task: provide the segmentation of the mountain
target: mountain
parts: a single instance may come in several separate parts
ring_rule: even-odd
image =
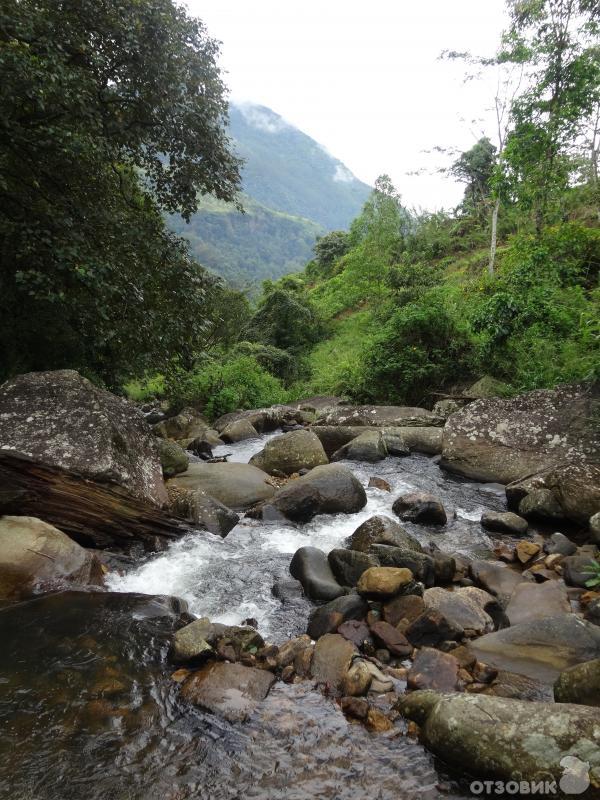
[[[233,206],[204,197],[199,210],[187,225],[181,218],[170,218],[171,229],[190,240],[192,253],[200,263],[221,275],[231,284],[242,287],[302,269],[311,256],[316,237],[330,230],[347,228],[360,211],[370,191],[370,187],[358,180],[342,162],[332,156],[314,140],[267,107],[245,103],[230,106],[230,131],[236,151],[245,161],[242,173],[244,215]]]

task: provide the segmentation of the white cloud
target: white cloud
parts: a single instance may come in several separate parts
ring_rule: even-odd
[[[350,170],[341,163],[338,163],[333,177],[333,182],[341,182],[350,183],[354,181],[355,177]]]
[[[248,123],[248,124],[257,129],[270,133],[278,133],[290,126],[283,118],[266,108],[255,105],[249,102],[235,103]]]

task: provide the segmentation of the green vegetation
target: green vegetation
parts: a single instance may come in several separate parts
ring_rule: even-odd
[[[586,583],[586,587],[591,588],[595,588],[600,587],[600,561],[596,560],[591,562],[587,569],[583,571],[592,576]]]

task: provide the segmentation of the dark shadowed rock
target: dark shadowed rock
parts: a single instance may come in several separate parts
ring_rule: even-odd
[[[245,666],[235,663],[218,663],[210,665],[191,675],[184,683],[181,690],[181,695],[185,700],[220,716],[232,722],[239,722],[245,720],[266,696],[275,680],[275,676],[265,670]]]
[[[561,506],[551,490],[544,488],[532,489],[519,503],[518,507],[519,513],[528,519],[537,520],[544,522],[560,521],[564,516]]]
[[[333,462],[343,460],[362,461],[373,463],[380,461],[386,458],[388,454],[388,450],[382,432],[377,430],[370,430],[362,433],[332,454],[331,459]]]
[[[270,592],[283,603],[289,603],[299,600],[304,597],[304,593],[302,585],[297,579],[283,579],[275,583]]]
[[[28,598],[36,592],[65,588],[65,584],[85,585],[92,584],[97,586],[102,584],[102,572],[100,563],[94,554],[79,545],[55,527],[33,517],[1,516],[0,521],[0,599],[18,600]]]
[[[369,554],[353,550],[338,548],[331,551],[328,555],[328,560],[333,573],[337,581],[343,586],[347,586],[351,587],[356,586],[360,577],[365,570],[378,564],[378,561]]]
[[[454,579],[457,570],[457,566],[455,557],[438,550],[433,550],[432,555],[434,561],[435,583],[439,585],[444,585],[452,583]]]
[[[419,725],[423,742],[434,754],[455,767],[487,780],[542,782],[547,780],[564,781],[568,775],[565,754],[573,757],[573,765],[584,765],[583,786],[587,785],[588,769],[600,770],[600,728],[597,709],[582,706],[527,702],[483,695],[454,693],[445,695],[430,691],[418,691],[402,697],[397,705],[402,714]],[[581,787],[582,780],[573,775],[575,786]]]
[[[422,582],[427,587],[432,587],[435,581],[435,563],[433,557],[425,553],[415,552],[417,551],[381,544],[376,544],[371,546],[370,552],[375,558],[381,566],[396,567],[409,569],[412,572],[415,579]]]
[[[302,469],[310,469],[328,463],[328,459],[320,441],[314,433],[304,429],[287,433],[270,439],[262,450],[250,459],[250,463],[270,474],[278,473],[288,476],[298,472]]]
[[[271,498],[275,492],[275,488],[268,482],[268,475],[250,464],[233,463],[216,463],[212,464],[200,463],[191,464],[187,471],[173,479],[172,484],[185,489],[200,490],[211,496],[233,510],[244,510],[261,501]]]
[[[71,471],[90,481],[122,487],[134,497],[161,507],[169,500],[163,480],[157,442],[139,409],[127,401],[97,387],[72,369],[24,374],[5,383],[0,388],[0,449],[45,465]]]
[[[153,426],[153,430],[156,435],[162,438],[171,439],[187,443],[192,440],[204,435],[209,428],[207,421],[193,408],[185,408],[176,415],[168,418]]]
[[[332,600],[344,594],[346,590],[337,582],[329,564],[326,554],[320,549],[307,546],[296,551],[290,564],[290,572],[293,577],[300,581],[307,597],[316,602],[322,602]]]
[[[591,579],[590,568],[593,561],[592,556],[582,555],[575,555],[566,557],[562,560],[561,565],[563,572],[563,577],[566,584],[570,586],[585,588],[587,581]]]
[[[344,622],[337,628],[337,632],[345,638],[352,642],[356,647],[361,648],[366,644],[372,646],[374,644],[371,635],[371,631],[368,624],[364,621],[356,619],[351,619]]]
[[[339,464],[331,464],[313,468],[307,475],[291,482],[278,491],[260,510],[263,519],[276,519],[285,518],[298,522],[307,522],[319,514],[356,513],[366,505],[367,500],[365,491],[360,482],[348,468]]]
[[[544,545],[544,551],[548,554],[559,554],[565,556],[574,555],[577,550],[577,546],[563,534],[559,532],[556,532],[551,535]]]
[[[404,620],[409,624],[422,614],[425,608],[424,602],[421,596],[414,595],[400,595],[384,603],[382,610],[384,620],[394,626],[397,626],[400,622]]]
[[[412,492],[402,495],[395,500],[392,507],[394,512],[403,520],[422,524],[441,525],[445,525],[447,521],[447,516],[443,505],[439,499],[433,495],[423,492]]]
[[[197,526],[212,533],[225,537],[238,523],[240,519],[239,515],[223,504],[202,490],[189,490],[180,488],[174,495],[171,505],[171,509],[174,514]]]
[[[382,544],[421,552],[422,548],[418,541],[408,533],[395,521],[385,515],[378,515],[370,518],[359,526],[352,535],[349,542],[349,547],[353,550],[368,552],[373,544]]]
[[[280,427],[286,410],[292,410],[287,407],[282,406],[259,409],[247,410],[241,410],[228,413],[220,417],[213,423],[213,427],[221,434],[229,425],[244,420],[254,427],[257,432],[262,433],[273,431]]]
[[[315,609],[310,616],[307,629],[308,635],[315,640],[327,633],[335,633],[341,624],[349,620],[361,620],[365,618],[369,610],[368,605],[359,595],[351,594],[352,595],[341,596]]]
[[[412,646],[404,635],[388,622],[382,621],[378,621],[371,624],[370,629],[377,643],[389,651],[394,656],[401,658],[408,657],[412,652]]]
[[[512,512],[501,512],[485,511],[481,518],[481,523],[484,528],[490,531],[515,535],[523,535],[527,532],[528,526],[527,520]]]
[[[410,690],[433,689],[445,692],[452,692],[456,690],[459,682],[458,673],[460,666],[456,658],[450,654],[430,648],[424,647],[417,652],[407,677],[407,685]]]
[[[432,608],[425,608],[422,614],[417,617],[409,626],[405,632],[406,637],[414,647],[436,647],[447,641],[460,639],[464,630],[458,625],[449,620],[438,611]]]

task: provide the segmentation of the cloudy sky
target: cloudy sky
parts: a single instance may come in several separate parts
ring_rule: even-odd
[[[467,50],[481,55],[494,53],[506,20],[503,0],[295,0],[186,0],[190,11],[205,21],[211,35],[223,42],[221,62],[233,99],[265,104],[321,143],[363,180],[371,184],[380,173],[389,173],[407,205],[431,209],[455,205],[462,195],[462,188],[435,170],[448,164],[450,159],[427,151],[437,146],[464,150],[472,145],[484,130],[493,136],[491,110],[498,80],[493,72],[478,81],[463,82],[464,65],[438,59],[442,49]]]

